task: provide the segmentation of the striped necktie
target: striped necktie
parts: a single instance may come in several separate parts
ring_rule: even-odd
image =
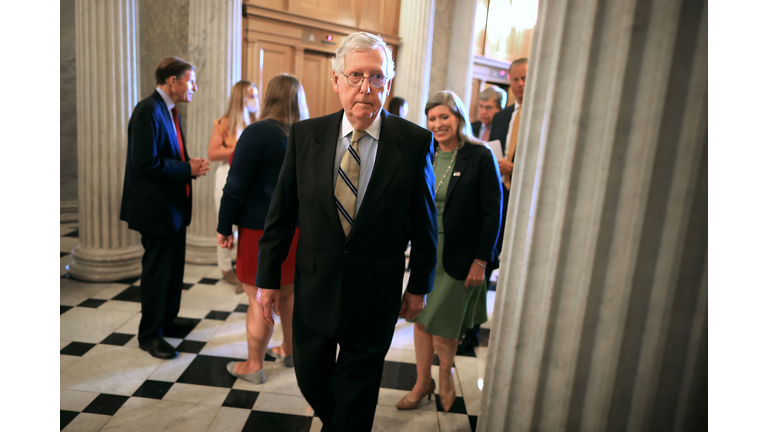
[[[338,172],[338,176],[334,190],[335,200],[337,208],[345,235],[348,235],[354,222],[356,201],[357,201],[358,184],[360,169],[360,158],[358,148],[358,141],[367,133],[363,131],[354,130],[352,137],[351,142],[341,161]]]

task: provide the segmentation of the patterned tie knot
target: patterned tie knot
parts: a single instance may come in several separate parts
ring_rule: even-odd
[[[354,130],[352,136],[351,143],[352,145],[356,143],[363,137],[366,135],[366,131],[362,130],[363,131],[358,130]]]

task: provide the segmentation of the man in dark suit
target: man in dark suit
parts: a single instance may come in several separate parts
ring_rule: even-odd
[[[129,120],[127,155],[120,219],[127,222],[130,229],[139,231],[144,249],[140,286],[142,311],[138,337],[140,347],[154,357],[168,359],[177,356],[177,351],[162,337],[188,333],[191,329],[176,320],[180,304],[185,257],[186,229],[190,222],[192,197],[191,179],[207,174],[209,161],[199,158],[189,159],[176,105],[190,102],[197,87],[194,67],[180,58],[170,57],[162,60],[155,71],[157,88],[152,95],[137,104]]]
[[[389,349],[398,317],[413,319],[423,310],[426,294],[431,291],[436,263],[437,225],[434,197],[434,176],[431,164],[434,155],[432,134],[419,126],[382,110],[395,73],[391,50],[379,36],[361,32],[350,35],[341,43],[333,60],[332,86],[339,96],[344,111],[294,124],[289,135],[287,151],[266,221],[265,232],[261,240],[257,279],[260,314],[270,326],[274,324],[272,309],[279,311],[280,267],[289,250],[294,229],[294,219],[298,216],[300,232],[296,258],[295,301],[293,324],[295,369],[300,389],[323,423],[323,431],[370,431],[373,423],[385,355]],[[410,275],[406,292],[402,291],[406,246],[411,239]]]
[[[477,138],[486,142],[490,141],[490,132],[494,115],[502,109],[505,105],[507,96],[505,91],[494,85],[490,85],[481,92],[478,97],[478,116],[479,120],[471,124],[473,135]]]

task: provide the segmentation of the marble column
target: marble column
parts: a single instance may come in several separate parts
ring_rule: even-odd
[[[213,2],[205,0],[190,0],[189,11],[189,61],[195,66],[198,90],[188,108],[185,128],[190,157],[201,157],[207,159],[208,144],[213,128],[213,121],[224,114],[231,87],[241,78],[242,0],[229,0]],[[205,176],[193,181],[193,211],[191,223],[188,230],[186,262],[202,264],[216,264],[216,237],[217,217],[214,204],[215,171],[222,162],[212,162],[210,172]]]
[[[451,29],[451,35],[446,88],[454,92],[461,98],[468,110],[472,94],[472,73],[474,61],[474,48],[475,18],[477,2],[457,0],[455,4]]]
[[[76,0],[75,5],[78,162],[79,242],[73,251],[73,261],[67,267],[68,276],[89,281],[112,281],[140,275],[143,250],[138,234],[128,230],[127,224],[119,220],[127,141],[127,125],[133,108],[137,102],[137,9],[135,0],[115,0],[108,2],[93,0]]]
[[[393,92],[407,101],[410,107],[407,119],[423,126],[427,125],[423,109],[428,99],[431,61],[431,54],[435,9],[435,0],[401,0],[400,7],[399,35],[401,40],[396,61],[396,78]]]
[[[707,0],[617,0],[613,1],[541,0],[531,53],[523,115],[501,259],[501,266],[477,431],[695,431],[707,428]]]

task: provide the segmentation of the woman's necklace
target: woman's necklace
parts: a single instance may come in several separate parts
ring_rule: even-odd
[[[449,172],[451,172],[453,168],[455,161],[458,149],[458,148],[453,151],[452,157],[447,169],[444,174],[442,178],[438,184],[435,189],[435,195],[436,197],[440,188],[444,182]],[[438,156],[440,152],[440,148],[438,146],[433,164],[433,170],[435,169],[436,161]]]

